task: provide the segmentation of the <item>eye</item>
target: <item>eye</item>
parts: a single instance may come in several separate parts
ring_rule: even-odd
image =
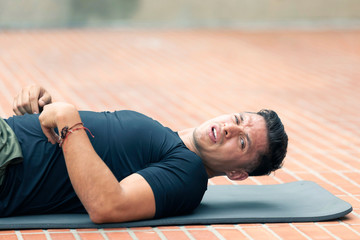
[[[240,124],[239,117],[237,115],[233,115],[235,116],[235,121],[238,126]]]
[[[245,147],[245,142],[243,138],[240,138],[241,146],[242,149],[246,148]]]

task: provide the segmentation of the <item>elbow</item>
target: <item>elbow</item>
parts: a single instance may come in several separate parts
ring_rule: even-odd
[[[114,219],[114,214],[119,210],[117,205],[112,203],[108,201],[99,201],[103,199],[94,199],[92,202],[85,207],[88,213],[89,217],[92,222],[96,224],[100,224],[112,222],[116,221],[118,219]]]
[[[116,222],[122,222],[126,219],[123,219],[124,212],[119,210],[119,209],[114,208],[104,209],[106,208],[102,208],[94,211],[88,211],[89,215],[91,221],[96,224],[100,224]]]
[[[93,213],[89,213],[90,220],[94,223],[97,224],[102,224],[107,222],[105,217],[104,214],[100,213],[96,213],[92,212]]]
[[[91,221],[96,224],[101,224],[106,223],[113,222],[116,220],[112,218],[114,217],[113,216],[111,212],[107,211],[106,212],[104,208],[100,208],[102,209],[91,210],[93,211],[88,211],[89,216]]]

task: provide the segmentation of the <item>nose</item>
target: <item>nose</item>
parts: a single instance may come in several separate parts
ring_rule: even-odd
[[[241,126],[233,124],[225,123],[223,127],[224,134],[225,138],[231,138],[235,136],[238,136],[243,130]]]

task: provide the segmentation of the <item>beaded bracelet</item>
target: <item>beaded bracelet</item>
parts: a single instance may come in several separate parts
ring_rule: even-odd
[[[83,126],[84,124],[81,122],[74,124],[73,126],[69,128],[68,126],[63,127],[62,131],[61,129],[61,133],[59,145],[61,148],[65,142],[66,138],[72,133],[78,130],[84,129],[84,130],[88,131],[93,138],[94,138],[94,136],[89,129]],[[79,125],[82,125],[82,127],[80,127],[74,128]]]

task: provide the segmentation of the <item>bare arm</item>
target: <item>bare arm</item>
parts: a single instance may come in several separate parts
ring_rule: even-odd
[[[85,130],[79,130],[70,134],[62,147],[70,179],[77,194],[91,218],[95,223],[128,221],[151,218],[155,215],[155,199],[151,188],[147,182],[141,175],[133,174],[124,179],[119,183],[111,171],[96,153],[89,140]],[[53,130],[55,126],[60,130],[66,126],[70,127],[81,121],[80,116],[73,105],[62,103],[56,103],[54,104],[46,105],[43,112],[39,118],[43,131],[48,138],[52,143],[56,143],[58,139]]]

